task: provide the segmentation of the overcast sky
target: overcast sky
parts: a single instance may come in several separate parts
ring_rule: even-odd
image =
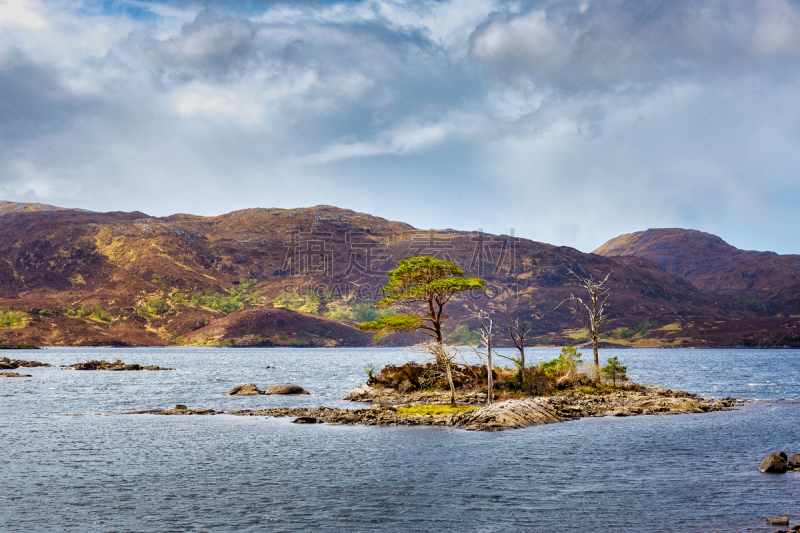
[[[730,1],[628,0],[509,2],[492,1],[232,2],[101,2],[0,0],[0,200],[38,202],[97,210],[142,211],[159,216],[180,212],[213,215],[250,207],[300,207],[327,204],[430,227],[507,233],[589,251],[618,234],[658,227],[684,227],[710,232],[741,248],[800,254],[800,3],[787,0]]]

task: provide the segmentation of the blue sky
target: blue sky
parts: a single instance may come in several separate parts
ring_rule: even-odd
[[[509,233],[589,251],[618,234],[656,227],[684,227],[710,232],[741,248],[800,254],[800,181],[797,176],[800,160],[800,4],[787,0],[730,1],[628,0],[513,2],[482,0],[466,2],[51,2],[0,0],[0,200],[38,202],[100,210],[137,210],[160,216],[179,212],[212,215],[249,207],[293,207],[329,204],[429,227]]]

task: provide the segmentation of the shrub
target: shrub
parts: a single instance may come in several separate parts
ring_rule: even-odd
[[[628,339],[633,337],[639,334],[644,335],[647,331],[653,327],[653,323],[646,322],[638,325],[632,328],[623,327],[617,332],[612,335],[615,339]]]
[[[613,381],[613,386],[616,387],[616,380],[625,381],[629,380],[626,374],[627,366],[620,365],[617,356],[608,359],[608,364],[600,369],[605,376]]]
[[[200,292],[192,295],[190,302],[194,307],[207,307],[213,310],[228,314],[241,310],[246,302],[255,305],[263,305],[263,299],[258,291],[249,294],[246,290],[256,284],[257,280],[246,280],[243,278],[238,285],[231,288],[225,293]]]
[[[158,316],[167,314],[173,309],[164,299],[153,297],[149,298],[145,306],[138,309],[137,312],[140,316]]]
[[[540,365],[542,370],[546,376],[557,378],[561,377],[569,373],[576,373],[578,366],[582,361],[581,358],[582,354],[575,349],[572,344],[562,348],[558,357],[552,361],[544,362]]]
[[[173,300],[176,305],[181,305],[185,303],[186,302],[184,293],[180,292],[176,292],[173,296]]]
[[[7,309],[0,309],[0,328],[22,328],[28,325],[28,317],[26,313],[18,311],[10,311]]]
[[[66,316],[71,317],[87,318],[105,322],[111,322],[112,318],[111,314],[98,305],[95,305],[90,308],[84,307],[76,308],[73,306],[67,306],[65,309]]]

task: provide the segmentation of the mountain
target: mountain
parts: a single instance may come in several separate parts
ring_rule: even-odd
[[[610,240],[595,250],[595,254],[610,257],[634,256],[648,259],[658,264],[668,272],[681,276],[702,290],[723,297],[727,297],[768,313],[790,315],[800,313],[800,255],[779,255],[773,252],[746,251],[733,247],[717,236],[693,230],[677,229],[650,229],[646,231],[623,235]]]
[[[159,218],[140,213],[103,213],[29,204],[0,203],[0,308],[7,327],[0,329],[0,342],[48,345],[293,345],[362,346],[377,343],[355,323],[376,312],[371,305],[388,279],[386,273],[401,259],[415,255],[432,255],[454,261],[469,274],[486,278],[488,290],[471,298],[495,319],[498,344],[508,344],[502,331],[511,318],[523,318],[532,324],[531,344],[540,345],[586,342],[573,307],[557,305],[571,294],[581,294],[569,270],[601,277],[608,275],[613,296],[605,344],[627,346],[713,346],[793,343],[794,327],[734,299],[699,287],[648,258],[594,254],[511,236],[449,230],[418,230],[407,224],[330,206],[293,209],[249,209],[212,217],[179,214]],[[466,301],[456,299],[449,304],[452,343],[466,340],[477,321]],[[395,334],[380,343],[412,343],[422,338]]]

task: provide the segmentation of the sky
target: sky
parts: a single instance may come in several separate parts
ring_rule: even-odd
[[[368,213],[420,227],[507,233],[588,252],[617,235],[651,228],[682,227],[714,233],[738,248],[800,253],[800,2],[788,0],[597,0],[506,2],[489,0],[318,2],[55,1],[0,0],[0,200],[41,203],[103,211],[142,211],[155,216],[183,213],[214,215],[251,207],[295,208],[325,204]]]

